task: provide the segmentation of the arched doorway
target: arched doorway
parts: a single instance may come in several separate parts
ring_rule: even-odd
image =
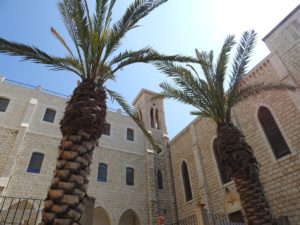
[[[141,225],[140,220],[137,215],[132,209],[129,209],[125,211],[120,218],[118,225]]]
[[[100,207],[96,207],[94,210],[94,212],[93,225],[110,225],[111,223],[110,224],[110,219],[108,214],[104,208]]]

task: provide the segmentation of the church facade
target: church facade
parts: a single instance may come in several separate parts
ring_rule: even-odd
[[[133,104],[146,126],[163,151],[158,154],[153,151],[140,130],[130,118],[119,110],[108,112],[104,133],[94,153],[89,185],[88,194],[95,198],[93,224],[98,225],[156,225],[158,216],[164,216],[166,225],[170,225],[194,215],[198,208],[205,208],[210,214],[222,214],[229,218],[243,214],[239,198],[233,183],[224,173],[212,146],[216,127],[209,119],[198,117],[171,140],[168,140],[163,101],[151,99],[155,93],[142,89],[134,100]],[[59,122],[63,114],[66,99],[45,92],[39,87],[24,87],[10,82],[1,77],[0,88],[0,189],[2,196],[38,199],[44,199],[51,180],[57,157],[57,147],[60,141]],[[260,165],[260,175],[273,215],[287,217],[291,225],[300,225],[300,95],[298,90],[294,92],[273,92],[261,94],[235,106],[233,110],[233,121],[242,131],[247,141],[252,147]],[[300,5],[263,39],[271,53],[248,73],[243,82],[247,83],[258,82],[286,82],[300,87]],[[1,210],[6,210],[10,207],[18,206],[21,202],[17,201],[7,206],[2,203]],[[37,208],[33,202],[32,207]]]

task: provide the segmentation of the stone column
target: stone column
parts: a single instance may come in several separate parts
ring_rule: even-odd
[[[95,198],[91,197],[88,197],[88,198],[85,204],[85,211],[82,216],[80,220],[81,224],[84,225],[93,225],[94,211],[95,202]]]

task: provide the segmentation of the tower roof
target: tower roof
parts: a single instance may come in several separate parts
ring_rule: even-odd
[[[134,99],[132,103],[134,105],[141,96],[143,93],[154,95],[155,95],[159,94],[150,90],[146,89],[145,90],[144,88],[140,90],[138,94]]]

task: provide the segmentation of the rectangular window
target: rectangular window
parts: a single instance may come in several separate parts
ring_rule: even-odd
[[[99,163],[98,170],[98,174],[97,181],[102,182],[106,182],[107,180],[107,164],[103,163]]]
[[[9,100],[4,98],[0,98],[0,112],[5,112],[9,103]]]
[[[57,112],[51,109],[47,108],[45,113],[44,116],[43,121],[44,121],[48,122],[53,123],[55,118],[56,113]]]
[[[129,185],[134,185],[134,169],[129,167],[127,167],[126,170],[126,184]]]
[[[134,131],[132,129],[128,128],[127,131],[127,140],[132,141],[134,141]]]
[[[27,171],[27,172],[32,173],[40,173],[41,168],[44,156],[45,155],[41,153],[33,152],[31,157]]]
[[[103,135],[111,136],[110,135],[110,128],[111,128],[110,124],[106,123],[104,125],[103,131]]]

